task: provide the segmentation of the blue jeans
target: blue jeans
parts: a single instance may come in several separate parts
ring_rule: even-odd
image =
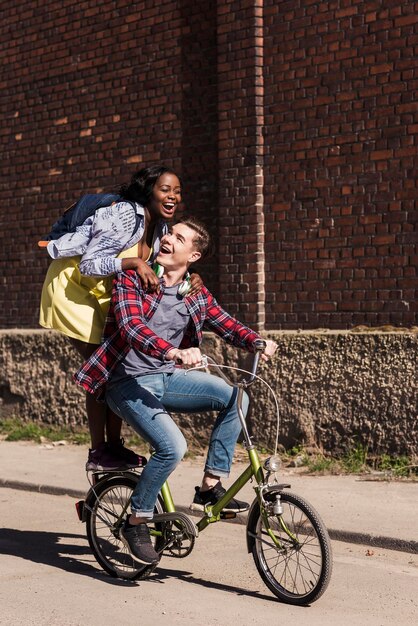
[[[200,371],[188,371],[177,369],[172,373],[156,373],[128,379],[109,387],[106,398],[109,407],[124,420],[144,439],[151,444],[155,451],[142,473],[132,496],[132,512],[139,517],[152,518],[155,504],[161,487],[183,457],[187,449],[187,444],[180,430],[170,416],[168,411],[188,413],[213,410],[219,410],[211,435],[205,470],[220,478],[229,476],[235,445],[241,430],[236,403],[237,390],[228,385],[219,377]],[[248,397],[244,392],[243,403],[243,412],[245,416],[248,409]]]

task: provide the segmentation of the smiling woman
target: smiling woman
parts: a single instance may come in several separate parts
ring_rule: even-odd
[[[40,326],[64,333],[84,359],[88,358],[100,343],[109,304],[113,275],[122,270],[135,270],[146,290],[155,291],[160,283],[151,266],[159,251],[161,238],[168,232],[167,221],[172,219],[181,200],[181,180],[173,170],[161,165],[141,169],[133,174],[130,182],[120,188],[121,201],[99,209],[72,233],[68,233],[47,245],[47,250],[53,259],[44,282],[41,299]],[[86,468],[90,470],[108,470],[124,467],[134,467],[144,463],[143,459],[124,447],[120,438],[121,422],[119,418],[106,409],[106,405],[96,402],[93,396],[87,394],[86,405],[92,444]],[[195,284],[201,285],[201,279],[196,274]]]
[[[122,270],[133,269],[138,273],[145,288],[152,291],[158,287],[158,280],[150,266],[158,253],[161,238],[168,230],[166,221],[172,219],[181,200],[181,184],[177,175],[169,168],[162,166],[154,166],[137,171],[132,177],[130,183],[121,187],[120,194],[122,201],[99,209],[72,233],[68,233],[48,245],[48,251],[54,259],[46,276],[42,297],[40,322],[42,326],[60,331],[73,339],[89,345],[100,343],[110,297],[110,292],[113,275]],[[83,347],[83,357],[87,348]]]
[[[151,214],[160,215],[165,219],[172,219],[178,204],[180,203],[182,198],[181,193],[181,186],[179,178],[174,173],[166,172],[158,178],[152,190],[152,193],[149,199],[148,208]]]

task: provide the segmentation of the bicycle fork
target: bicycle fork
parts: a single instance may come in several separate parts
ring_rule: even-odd
[[[257,490],[258,501],[260,509],[260,515],[266,532],[269,536],[278,550],[286,551],[290,542],[292,548],[297,548],[300,544],[299,540],[285,522],[283,515],[283,509],[281,501],[281,493],[285,488],[290,488],[290,484],[282,484],[270,485],[266,483],[260,486]],[[289,543],[282,535],[280,539],[274,530],[271,526],[269,520],[270,516],[274,516],[281,529],[289,539]],[[258,535],[249,529],[252,527],[251,518],[252,509],[249,515],[247,535],[254,540],[263,541]]]

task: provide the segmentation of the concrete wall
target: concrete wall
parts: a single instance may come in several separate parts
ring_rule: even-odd
[[[300,443],[337,454],[357,443],[362,443],[371,452],[416,455],[418,451],[417,402],[417,353],[418,333],[414,331],[382,332],[376,331],[354,332],[307,331],[269,333],[279,344],[277,355],[269,365],[262,364],[259,374],[267,379],[277,395],[280,409],[280,443],[287,447]],[[85,424],[83,393],[73,384],[71,376],[78,366],[78,357],[65,338],[53,332],[29,330],[0,331],[0,417],[19,416],[24,419],[56,424],[77,425]],[[270,393],[266,387],[258,383],[252,387],[253,406],[249,421],[257,443],[268,448],[275,447],[276,417]],[[176,417],[191,446],[202,447],[207,443],[209,426],[213,421],[213,416],[206,414],[194,416],[182,415]],[[248,356],[221,342],[211,334],[206,334],[203,349],[218,360],[242,367],[249,364]]]

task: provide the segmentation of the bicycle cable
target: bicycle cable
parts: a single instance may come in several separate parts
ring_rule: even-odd
[[[279,432],[280,426],[280,411],[279,406],[276,395],[274,391],[270,385],[262,378],[256,374],[238,367],[224,365],[220,365],[216,363],[212,364],[205,360],[202,364],[197,366],[191,367],[184,371],[186,376],[189,371],[204,369],[209,367],[233,370],[241,373],[248,374],[252,376],[260,381],[265,384],[270,391],[273,397],[276,409],[276,433],[274,455],[277,455],[278,443]],[[231,380],[231,386],[235,386],[232,382]]]

